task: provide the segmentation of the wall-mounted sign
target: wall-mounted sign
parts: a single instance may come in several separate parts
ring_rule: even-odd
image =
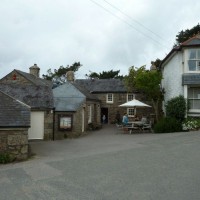
[[[72,115],[59,115],[58,118],[58,126],[59,130],[72,130],[72,126],[73,122],[72,123],[73,119],[72,121]]]

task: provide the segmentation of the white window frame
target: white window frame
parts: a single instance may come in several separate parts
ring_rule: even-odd
[[[188,49],[187,52],[187,60],[186,60],[188,72],[199,72],[200,70],[200,49],[198,48],[193,49],[195,48],[191,49]],[[195,70],[190,70],[189,65],[189,61],[193,61],[197,63],[195,63],[196,65],[196,66]],[[195,51],[195,58],[190,58],[191,51]]]
[[[132,93],[127,93],[127,102],[133,100],[135,97],[136,96]]]
[[[193,107],[195,103],[195,101],[198,102],[196,101],[200,102],[200,88],[191,87],[189,88],[188,89],[188,99],[190,103],[191,108],[190,109],[189,111],[192,112],[199,112],[200,110],[200,108],[195,108]],[[190,93],[189,90],[192,90],[192,94],[193,92],[192,96],[189,96]],[[196,93],[196,95],[194,90],[196,90],[199,89],[199,93]]]
[[[108,93],[106,96],[106,102],[109,103],[113,103],[113,94],[112,93]]]
[[[127,113],[129,117],[134,117],[135,115],[135,108],[127,108]]]

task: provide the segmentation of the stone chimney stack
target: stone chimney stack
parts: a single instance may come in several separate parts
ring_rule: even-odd
[[[72,82],[74,82],[74,71],[69,71],[66,73],[67,81]]]
[[[38,79],[40,75],[39,76],[40,68],[36,65],[38,64],[35,64],[29,68],[30,70],[30,74],[31,74],[37,77]]]
[[[154,62],[152,60],[150,70],[152,71],[153,70],[157,70],[157,69]]]

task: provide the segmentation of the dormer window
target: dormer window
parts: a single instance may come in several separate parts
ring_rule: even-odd
[[[200,49],[189,49],[188,52],[188,67],[189,71],[200,71]]]

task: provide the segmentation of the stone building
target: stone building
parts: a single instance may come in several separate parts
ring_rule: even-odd
[[[98,128],[102,126],[102,116],[105,115],[106,119],[106,123],[116,123],[116,116],[118,116],[120,122],[124,112],[128,113],[129,118],[134,117],[135,109],[133,108],[125,108],[118,106],[135,98],[149,104],[145,100],[144,96],[136,91],[132,93],[128,93],[122,81],[118,79],[75,79],[73,72],[68,72],[66,76],[68,80],[59,80],[53,83],[49,81],[40,78],[39,74],[40,69],[36,64],[30,68],[30,73],[26,73],[16,69],[4,77],[0,81],[0,91],[1,91],[15,99],[29,106],[31,110],[30,127],[28,130],[28,140],[35,139],[50,140],[77,137],[86,134],[87,130]],[[136,112],[140,116],[146,115],[147,113],[145,109],[141,109]]]
[[[0,90],[9,95],[15,99],[20,101],[26,104],[31,107],[31,126],[28,131],[28,139],[42,139],[47,140],[52,139],[53,135],[53,109],[54,109],[52,89],[52,82],[39,78],[39,73],[40,69],[36,64],[30,68],[30,73],[26,73],[16,69],[4,77],[0,81]]]
[[[148,103],[143,95],[137,91],[133,91],[133,93],[128,93],[128,92],[123,82],[119,79],[78,79],[74,82],[79,85],[80,85],[86,89],[93,95],[101,101],[101,121],[104,114],[106,117],[106,122],[109,123],[115,123],[116,121],[116,116],[119,115],[121,119],[119,120],[121,120],[124,113],[126,112],[128,114],[130,121],[134,116],[134,108],[127,108],[119,107],[119,105],[132,100],[135,98],[142,101]],[[141,117],[144,115],[150,115],[151,109],[142,108],[137,111],[137,114]]]
[[[97,128],[101,126],[100,115],[100,102],[95,96],[90,94],[83,88],[70,80],[65,83],[53,89],[54,100],[55,106],[54,135],[55,139],[59,139],[77,137],[86,134],[86,131],[90,128]]]
[[[27,105],[0,91],[0,145],[0,154],[9,154],[12,160],[23,160],[28,158],[28,130],[30,127],[30,107]]]

